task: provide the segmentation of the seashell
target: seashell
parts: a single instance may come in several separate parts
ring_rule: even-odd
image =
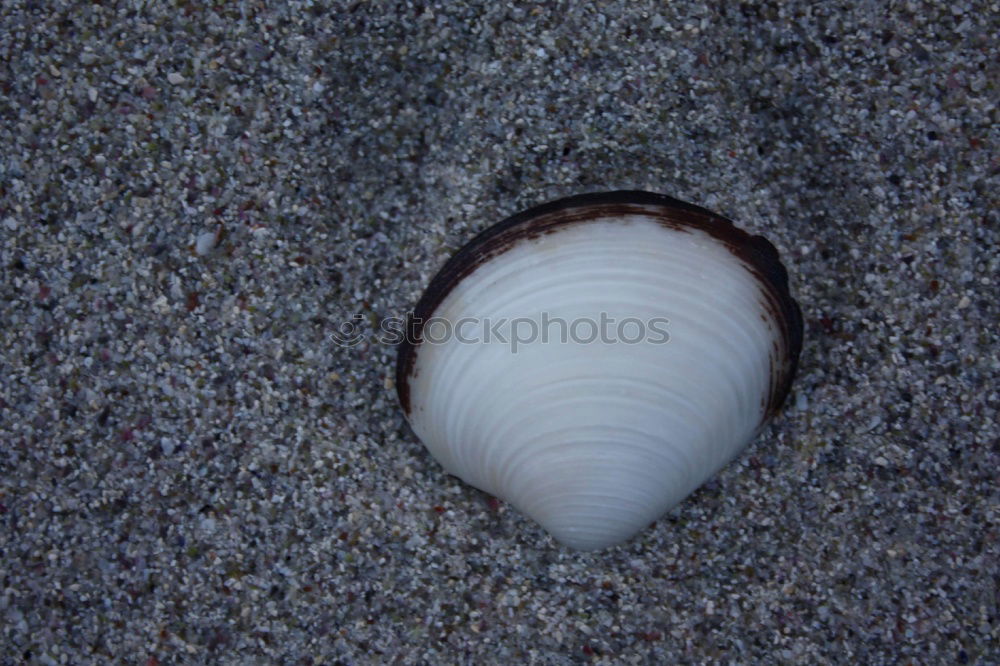
[[[802,341],[802,314],[788,291],[787,274],[771,242],[735,227],[731,221],[697,206],[648,192],[623,191],[580,195],[542,205],[513,216],[482,232],[454,255],[434,277],[407,322],[406,337],[399,350],[396,384],[400,403],[414,432],[447,472],[514,505],[566,546],[584,550],[600,549],[629,539],[685,498],[753,440],[782,404],[794,376]],[[601,320],[608,323],[593,341],[590,334]],[[510,324],[505,335],[500,319]]]

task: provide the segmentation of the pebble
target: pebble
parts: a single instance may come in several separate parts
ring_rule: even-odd
[[[217,238],[217,233],[213,231],[202,233],[197,237],[195,246],[196,254],[203,256],[208,254],[215,247]]]

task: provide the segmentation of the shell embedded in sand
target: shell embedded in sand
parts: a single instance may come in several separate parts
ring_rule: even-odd
[[[751,236],[709,210],[647,192],[612,192],[571,197],[524,211],[486,230],[459,251],[436,275],[415,309],[397,363],[399,400],[414,431],[444,468],[470,484],[510,502],[564,544],[579,549],[600,549],[630,538],[696,489],[751,441],[780,406],[792,382],[802,341],[801,314],[787,287],[787,275],[773,246],[761,236]]]

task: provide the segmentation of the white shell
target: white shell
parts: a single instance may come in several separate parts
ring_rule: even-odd
[[[790,382],[801,341],[801,321],[773,247],[760,237],[751,237],[707,211],[657,195],[632,191],[570,198],[515,216],[478,237],[444,267],[414,313],[426,322],[410,329],[418,337],[401,351],[398,381],[401,399],[413,430],[445,469],[470,484],[510,502],[565,545],[584,550],[603,548],[630,538],[696,489],[751,441],[782,400]],[[487,323],[518,318],[536,321],[539,336],[512,349],[512,333],[485,341]],[[601,321],[633,320],[626,328],[605,324],[605,341],[584,342],[594,327],[577,323],[575,341],[568,339],[572,322]],[[464,319],[463,338],[446,337],[448,327]],[[663,319],[668,341],[650,323]],[[530,337],[531,324],[521,323],[520,338]],[[642,342],[622,342],[639,336],[641,322],[646,327]],[[546,320],[549,340],[539,338]]]

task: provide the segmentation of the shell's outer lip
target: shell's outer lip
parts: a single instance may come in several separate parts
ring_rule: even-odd
[[[789,292],[787,271],[781,263],[777,249],[764,237],[750,234],[739,228],[730,220],[704,208],[663,195],[642,191],[615,191],[576,195],[539,205],[511,216],[478,234],[447,261],[431,281],[406,323],[406,335],[399,347],[396,370],[396,385],[399,402],[408,417],[411,411],[409,378],[413,375],[422,334],[423,322],[430,318],[441,303],[460,281],[479,267],[522,241],[539,237],[575,223],[637,215],[648,217],[669,228],[682,231],[693,229],[703,231],[717,240],[744,264],[761,285],[765,301],[762,305],[780,328],[780,342],[771,354],[771,390],[764,412],[763,424],[779,410],[789,391],[796,371],[803,340],[803,322],[800,308]]]

